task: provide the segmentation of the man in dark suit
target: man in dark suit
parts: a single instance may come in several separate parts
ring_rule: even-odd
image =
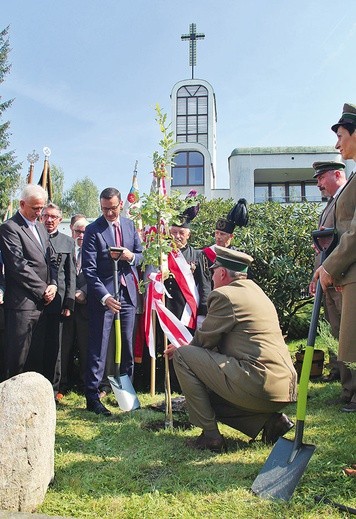
[[[315,172],[313,178],[317,178],[317,185],[323,197],[328,198],[328,201],[319,218],[318,225],[318,229],[329,228],[334,228],[335,224],[335,202],[337,197],[341,192],[346,182],[345,170],[345,163],[330,161],[320,162],[314,162],[312,166]],[[324,294],[323,302],[325,317],[330,324],[332,334],[338,341],[339,335],[342,301],[342,297],[341,292],[336,291],[334,287],[330,286]],[[340,379],[340,370],[343,366],[339,366],[337,360],[337,355],[329,350],[329,356],[330,372],[327,376],[323,377],[323,382],[331,382]],[[315,257],[314,272],[320,265],[320,254],[318,250]],[[316,285],[312,281],[309,288],[312,295],[315,295]]]
[[[120,310],[122,344],[121,373],[126,374],[132,379],[134,366],[133,349],[133,340],[137,299],[137,274],[136,267],[141,264],[143,257],[140,239],[133,222],[129,219],[120,216],[122,205],[120,192],[114,188],[106,188],[100,195],[101,208],[103,215],[86,227],[82,249],[82,266],[84,275],[87,281],[87,287],[89,318],[89,339],[88,346],[86,388],[87,409],[98,414],[110,415],[112,413],[99,401],[99,386],[103,378],[110,337],[113,328],[114,314]],[[121,246],[122,250],[118,266],[120,287],[118,301],[114,298],[113,261],[110,254],[110,247]]]
[[[26,364],[30,347],[43,348],[45,330],[43,317],[44,307],[52,302],[57,292],[57,266],[50,247],[48,234],[43,226],[37,222],[47,200],[47,193],[41,186],[28,184],[20,194],[20,208],[15,215],[0,226],[0,247],[5,268],[6,290],[5,307],[6,315],[5,324],[6,358],[7,375],[10,377],[28,370]]]
[[[77,249],[76,254],[76,280],[75,303],[74,310],[68,318],[63,323],[63,330],[61,350],[61,371],[60,394],[64,394],[68,390],[71,385],[77,383],[79,391],[84,391],[85,387],[86,358],[87,354],[88,332],[87,286],[87,284],[82,269],[82,247],[84,234],[86,227],[89,223],[83,216],[73,221],[72,228],[72,236],[75,241]],[[78,380],[75,380],[74,369],[74,357],[76,353],[78,356]]]
[[[62,213],[60,207],[50,202],[43,210],[41,220],[45,227],[49,236],[51,248],[56,259],[58,271],[58,291],[53,301],[45,307],[46,321],[46,332],[45,347],[42,353],[43,373],[52,383],[57,401],[63,397],[59,392],[59,388],[61,373],[61,349],[63,321],[69,318],[74,309],[75,290],[76,284],[75,251],[75,243],[73,239],[65,234],[58,231],[58,227],[62,219]]]

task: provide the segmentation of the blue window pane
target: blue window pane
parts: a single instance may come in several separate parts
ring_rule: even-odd
[[[186,166],[187,164],[187,152],[180,152],[176,154],[173,159],[175,165],[178,166]]]
[[[185,168],[173,168],[172,173],[172,184],[173,186],[182,185],[187,185],[187,169]]]
[[[189,165],[202,166],[204,162],[204,159],[202,154],[198,152],[189,152]]]
[[[203,167],[190,167],[189,170],[189,185],[203,185],[203,180],[204,176],[203,171]]]

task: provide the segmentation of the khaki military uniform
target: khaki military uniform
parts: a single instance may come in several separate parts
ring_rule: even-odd
[[[214,429],[217,419],[252,437],[256,436],[273,412],[278,411],[288,403],[296,400],[297,376],[287,347],[282,336],[275,307],[259,286],[249,279],[241,279],[212,291],[208,299],[208,314],[202,325],[201,330],[197,330],[190,345],[182,347],[175,351],[173,359],[176,372],[186,400],[191,422],[205,430]]]
[[[334,285],[342,285],[342,312],[340,326],[338,359],[345,362],[356,362],[356,325],[355,312],[356,290],[356,175],[353,173],[339,196],[337,197],[335,209],[335,217],[336,227],[339,237],[339,244],[324,262],[323,265],[326,270],[334,278]],[[349,384],[352,402],[356,401],[356,369],[351,372]]]

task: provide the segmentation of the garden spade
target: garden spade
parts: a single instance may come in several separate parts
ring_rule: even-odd
[[[274,446],[268,458],[254,482],[251,488],[254,493],[264,498],[289,500],[304,472],[311,457],[315,450],[315,445],[302,443],[306,410],[308,383],[310,375],[319,315],[322,297],[322,288],[318,279],[304,359],[300,378],[297,403],[295,439],[291,441],[281,437]],[[320,231],[313,231],[312,235],[315,245],[321,253],[321,264],[336,244],[337,236],[333,229],[328,228]]]
[[[119,311],[115,313],[114,321],[115,331],[115,375],[107,376],[116,399],[121,410],[126,411],[131,411],[139,408],[140,404],[137,395],[128,374],[120,375],[121,355],[122,344],[121,337],[121,332],[120,313]],[[111,247],[110,252],[113,263],[114,292],[114,296],[118,301],[119,293],[118,262],[121,254],[122,248],[116,247]]]

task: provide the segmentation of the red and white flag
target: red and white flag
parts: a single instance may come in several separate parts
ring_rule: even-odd
[[[188,343],[192,340],[192,336],[185,326],[183,324],[171,311],[167,309],[163,302],[163,295],[170,297],[166,290],[162,281],[162,276],[161,271],[157,273],[151,273],[149,277],[151,281],[148,286],[146,297],[145,328],[146,343],[149,349],[150,356],[155,358],[155,347],[152,321],[153,319],[153,311],[156,312],[162,330],[167,337],[170,343],[178,347],[180,347],[179,339]]]

